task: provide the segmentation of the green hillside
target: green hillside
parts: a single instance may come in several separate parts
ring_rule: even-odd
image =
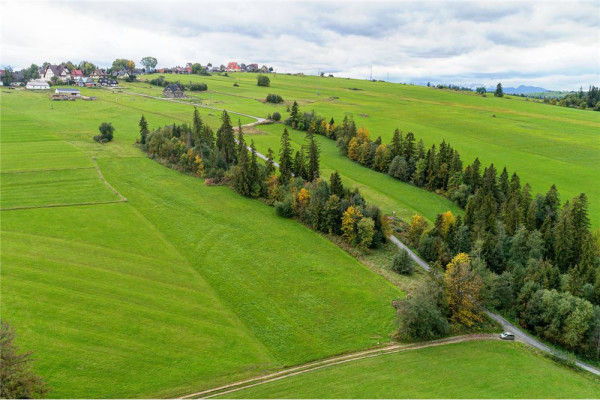
[[[91,205],[2,211],[2,318],[16,328],[19,346],[35,351],[36,369],[52,387],[51,397],[155,397],[182,394],[281,367],[376,345],[393,331],[394,311],[389,302],[403,293],[325,239],[294,221],[278,218],[270,207],[240,196],[225,187],[205,187],[203,181],[166,168],[147,158],[133,145],[141,112],[155,125],[191,117],[192,107],[97,91],[99,101],[50,102],[44,94],[16,91],[2,97],[2,207],[37,206],[86,202]],[[101,146],[91,140],[101,121],[110,121],[116,126],[115,141]],[[96,157],[103,176],[128,202],[94,204],[117,196],[99,178],[92,157]],[[215,127],[217,118],[204,111],[201,116]]]
[[[278,111],[286,118],[286,105],[277,106],[263,103],[268,93],[280,94],[288,103],[297,99],[303,111],[313,111],[341,122],[345,114],[352,115],[358,126],[366,126],[371,132],[371,137],[381,136],[384,142],[390,142],[395,127],[405,131],[413,131],[418,138],[423,138],[426,146],[436,145],[444,139],[452,144],[460,153],[464,162],[470,162],[478,156],[484,166],[492,162],[501,170],[506,165],[510,173],[517,171],[523,183],[530,182],[536,192],[546,193],[552,183],[557,185],[563,202],[585,191],[590,201],[590,214],[594,228],[600,226],[600,113],[539,104],[513,95],[498,99],[490,95],[484,98],[473,93],[448,91],[425,87],[359,80],[306,76],[270,75],[271,87],[257,87],[255,74],[237,73],[226,77],[220,76],[166,75],[168,80],[207,82],[210,93],[197,93],[197,98],[207,104],[260,116]],[[159,95],[161,89],[145,84],[134,84],[130,88]]]

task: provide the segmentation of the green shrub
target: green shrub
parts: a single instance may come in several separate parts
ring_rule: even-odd
[[[411,258],[406,250],[401,249],[397,252],[392,261],[391,269],[395,272],[404,275],[411,275],[414,271],[414,265]]]
[[[268,76],[262,75],[258,75],[257,80],[257,85],[259,86],[270,87],[270,80]]]
[[[276,104],[281,103],[284,101],[282,97],[280,95],[274,94],[268,94],[266,98],[266,102],[272,103]]]
[[[103,143],[109,142],[113,139],[113,135],[115,130],[111,123],[103,122],[99,127],[100,135],[96,135],[93,139],[98,142]]]
[[[271,117],[272,120],[275,121],[280,121],[281,119],[281,114],[278,112],[274,112]]]

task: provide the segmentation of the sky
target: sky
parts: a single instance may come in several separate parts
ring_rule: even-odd
[[[397,82],[494,86],[500,81],[504,87],[526,85],[558,90],[574,90],[600,84],[600,1],[380,1],[222,1],[97,1],[90,0],[60,1],[1,0],[0,4],[1,26],[0,65],[21,69],[32,64],[89,61],[107,68],[115,58],[133,59],[138,65],[142,57],[151,56],[158,58],[158,67],[183,66],[188,62],[226,64],[230,61],[272,66],[277,72],[316,74],[321,71],[336,76],[364,79],[372,78]]]

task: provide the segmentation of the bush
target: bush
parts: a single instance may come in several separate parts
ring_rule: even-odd
[[[286,218],[291,218],[294,214],[289,197],[282,202],[275,202],[275,206],[276,214],[279,216]]]
[[[257,85],[259,86],[270,87],[270,80],[268,76],[262,75],[258,75],[257,80]]]
[[[411,275],[414,271],[414,264],[407,251],[402,249],[400,249],[393,258],[392,263],[391,269],[395,272],[404,275]]]
[[[276,104],[281,103],[284,101],[282,97],[280,95],[274,94],[268,94],[266,98],[266,102],[272,103]]]
[[[204,83],[191,83],[188,85],[188,89],[191,91],[206,91],[207,89],[207,85]]]
[[[278,112],[274,112],[271,117],[272,120],[275,121],[280,121],[281,119],[281,114]]]
[[[428,340],[445,335],[449,332],[449,324],[444,316],[443,301],[443,293],[440,285],[433,281],[429,281],[420,285],[411,296],[400,302],[398,309],[398,320],[399,328],[397,334],[399,338],[407,340]]]
[[[96,135],[93,139],[98,142],[103,143],[109,142],[113,139],[113,135],[115,130],[111,123],[103,122],[99,127],[100,135]]]

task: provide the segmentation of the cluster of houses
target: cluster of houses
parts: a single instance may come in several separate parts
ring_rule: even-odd
[[[137,75],[145,74],[145,70],[137,69],[130,71],[124,70],[114,71],[110,77],[105,69],[97,69],[87,77],[80,69],[69,70],[64,64],[56,65],[49,64],[43,67],[38,70],[39,75],[38,79],[28,81],[25,85],[26,88],[32,90],[46,90],[50,89],[50,82],[56,81],[65,84],[71,84],[75,86],[82,87],[107,86],[114,87],[118,85],[117,79],[128,79],[130,74]],[[268,73],[273,71],[273,67],[268,67],[264,65],[259,68],[258,64],[247,64],[231,61],[227,65],[213,66],[210,62],[205,66],[200,67],[206,71],[215,73],[224,72],[253,72]],[[193,74],[193,63],[187,63],[185,67],[161,68],[151,72],[158,73]],[[12,71],[13,82],[12,86],[23,86],[24,78],[24,71]],[[5,72],[0,69],[0,76]]]
[[[250,64],[239,63],[232,61],[226,65],[222,64],[219,66],[214,66],[210,63],[204,66],[201,65],[201,68],[208,72],[212,72],[216,73],[223,72],[253,72],[268,73],[273,71],[273,67],[268,67],[264,64],[261,68],[256,63]],[[187,63],[185,67],[178,66],[170,68],[160,68],[153,71],[159,73],[188,74],[192,74],[193,72],[192,63]]]

